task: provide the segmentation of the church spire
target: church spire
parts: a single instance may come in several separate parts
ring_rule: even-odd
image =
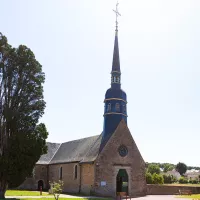
[[[115,37],[114,48],[113,57],[112,70],[111,74],[113,72],[117,72],[120,73],[120,63],[119,54],[118,39],[118,16],[121,16],[119,12],[118,11],[118,7],[119,3],[117,2],[116,6],[116,10],[112,10],[115,12],[116,16],[116,22]]]
[[[116,72],[120,73],[120,62],[119,53],[118,38],[118,30],[116,26],[115,35],[114,50],[113,55],[112,70],[111,74],[112,72]]]
[[[119,3],[117,3],[116,6],[116,10],[112,10],[115,12],[116,16],[116,21],[115,38],[114,44],[113,59],[112,65],[111,78],[111,87],[116,89],[121,87],[121,78],[120,63],[119,54],[118,37],[118,16],[121,16],[119,12],[118,11],[118,7]]]

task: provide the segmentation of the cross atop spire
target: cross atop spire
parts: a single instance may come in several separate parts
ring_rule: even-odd
[[[122,16],[121,15],[118,11],[118,6],[119,4],[117,0],[116,9],[117,10],[112,10],[115,12],[116,16],[116,34],[118,30],[118,16]]]

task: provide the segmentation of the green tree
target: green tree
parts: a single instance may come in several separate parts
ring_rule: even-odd
[[[156,164],[149,164],[147,171],[152,174],[157,173],[155,174],[160,174],[160,169],[158,165]]]
[[[164,175],[166,174],[163,175],[164,183],[168,183],[166,184],[170,183],[169,184],[173,182],[173,176],[171,175]]]
[[[148,172],[146,174],[146,183],[148,184],[152,184],[153,182],[152,174]]]
[[[176,168],[176,172],[177,170],[179,172],[181,176],[187,171],[187,165],[183,163],[179,162],[176,166],[175,170]]]
[[[61,194],[63,190],[64,182],[61,180],[60,180],[57,182],[53,181],[55,182],[50,182],[51,189],[54,196],[55,200],[58,200],[60,195]]]
[[[154,173],[152,176],[153,182],[153,184],[163,184],[164,182],[163,176],[159,174]]]
[[[36,59],[32,51],[25,46],[21,45],[17,48],[12,48],[7,42],[7,38],[0,33],[0,199],[5,198],[5,193],[8,186],[9,188],[19,186],[24,181],[27,176],[31,175],[33,169],[36,162],[37,162],[41,155],[47,152],[46,141],[48,134],[44,124],[38,124],[39,118],[44,114],[45,104],[43,97],[43,85],[45,78],[44,74],[42,71],[42,67]]]
[[[174,166],[168,163],[166,163],[165,165],[164,163],[163,171],[166,172],[170,171],[174,169]]]

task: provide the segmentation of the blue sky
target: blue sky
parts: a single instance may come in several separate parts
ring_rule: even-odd
[[[122,88],[126,91],[128,100],[128,125],[133,137],[137,144],[145,161],[150,162],[170,162],[175,163],[182,161],[189,165],[200,166],[200,160],[198,155],[200,146],[200,53],[200,28],[199,24],[200,14],[200,0],[119,0],[119,10],[122,16],[119,20],[119,44],[122,78]],[[105,92],[110,86],[110,75],[114,42],[115,16],[111,9],[115,9],[116,0],[30,0],[1,0],[0,25],[0,31],[7,36],[9,43],[15,47],[21,44],[27,45],[34,52],[37,59],[43,66],[43,70],[46,75],[46,81],[44,87],[44,94],[47,105],[44,117],[40,120],[45,123],[49,132],[48,142],[62,142],[100,134],[103,128],[103,103]]]

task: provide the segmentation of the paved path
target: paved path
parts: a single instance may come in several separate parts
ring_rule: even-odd
[[[149,196],[134,198],[131,199],[134,200],[177,200],[177,198],[174,197],[176,196],[170,195],[147,195]],[[37,198],[39,199],[44,198],[42,199],[49,198],[53,198],[53,196],[6,196],[6,198],[22,198],[20,199],[25,198]],[[61,196],[60,194],[60,197],[65,198],[94,198],[96,197],[90,197],[92,196],[86,197],[75,196],[62,194]],[[178,198],[178,199],[179,200],[183,200],[182,198]],[[101,198],[102,197],[98,197],[96,198]]]

